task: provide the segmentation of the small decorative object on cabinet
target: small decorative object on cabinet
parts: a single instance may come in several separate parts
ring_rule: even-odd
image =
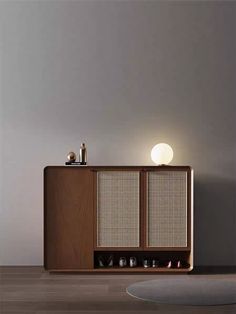
[[[78,165],[82,164],[80,162],[76,162],[76,154],[73,152],[69,152],[67,156],[67,160],[69,161],[65,162],[65,165]]]
[[[193,267],[193,170],[188,166],[93,166],[81,167],[47,166],[44,171],[44,267],[51,272],[67,271],[90,272],[151,272],[182,273],[191,271]]]
[[[67,156],[67,157],[68,162],[72,163],[70,162],[75,162],[76,160],[76,154],[73,152],[69,152]]]
[[[80,164],[82,165],[86,165],[87,163],[87,150],[85,144],[86,143],[82,143],[80,147],[79,158]]]

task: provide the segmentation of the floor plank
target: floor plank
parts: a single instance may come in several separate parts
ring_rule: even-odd
[[[136,299],[128,295],[125,291],[127,286],[135,282],[160,278],[170,278],[175,275],[119,274],[50,274],[46,272],[40,267],[0,267],[0,314],[22,314],[83,314],[107,314],[111,313],[116,314],[140,314],[144,313],[149,314],[157,313],[166,314],[236,314],[236,305],[218,306],[204,306],[198,307],[167,305],[161,305],[156,303],[148,302]],[[236,280],[236,274],[229,274],[225,275],[193,275],[196,276],[202,276],[206,278],[218,278]],[[189,275],[178,275],[181,277]]]

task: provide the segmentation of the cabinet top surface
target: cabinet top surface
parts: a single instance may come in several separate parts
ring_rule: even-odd
[[[92,165],[49,165],[44,168],[45,170],[49,168],[67,168],[80,169],[99,170],[107,170],[118,169],[123,170],[121,169],[127,170],[125,169],[144,170],[192,170],[191,166],[182,166],[178,165],[174,166],[170,165],[161,165],[157,166],[153,165],[154,166],[146,165],[131,165],[133,166],[127,165],[121,165],[117,166],[111,165],[98,165],[100,166]]]

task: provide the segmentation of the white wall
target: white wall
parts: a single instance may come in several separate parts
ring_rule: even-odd
[[[69,150],[78,152],[81,140],[88,145],[89,165],[151,165],[150,150],[154,144],[164,141],[174,147],[174,165],[192,165],[195,170],[195,262],[200,265],[236,265],[236,209],[236,159],[235,122],[236,118],[235,35],[236,2],[207,2],[111,1],[8,1],[0,3],[1,37],[1,147],[1,199],[0,260],[2,265],[41,265],[43,260],[43,213],[42,176],[44,165],[62,165]]]

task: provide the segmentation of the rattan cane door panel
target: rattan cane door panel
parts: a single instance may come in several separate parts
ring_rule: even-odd
[[[139,230],[139,183],[139,171],[98,171],[97,176],[97,247],[140,247]]]
[[[187,247],[187,171],[155,171],[153,172],[148,172],[147,179],[148,192],[147,201],[147,247]]]

